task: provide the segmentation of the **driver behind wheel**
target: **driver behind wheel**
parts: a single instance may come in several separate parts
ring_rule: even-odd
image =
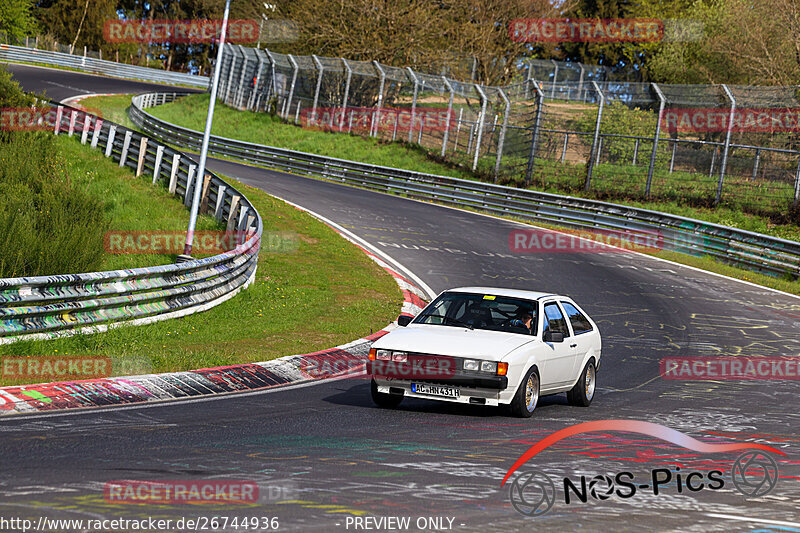
[[[519,318],[514,319],[509,323],[513,327],[523,327],[530,331],[532,322],[532,318],[533,318],[531,314],[526,312],[522,314]]]

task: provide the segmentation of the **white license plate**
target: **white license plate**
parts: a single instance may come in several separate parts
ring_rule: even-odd
[[[454,398],[460,398],[460,390],[456,388],[435,385],[417,384],[411,383],[411,389],[414,393]]]

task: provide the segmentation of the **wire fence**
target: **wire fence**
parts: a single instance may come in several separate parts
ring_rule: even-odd
[[[433,155],[476,172],[477,176],[500,183],[571,192],[588,191],[602,198],[663,199],[703,206],[723,205],[759,214],[800,221],[800,88],[711,85],[673,85],[619,81],[607,67],[537,59],[520,59],[513,83],[498,88],[378,63],[314,56],[298,56],[227,44],[223,56],[220,98],[234,107],[274,112],[287,121],[309,127],[417,144]],[[37,38],[27,38],[14,44],[100,58],[100,54]],[[459,68],[474,79],[478,62]]]
[[[220,99],[233,107],[274,112],[287,121],[308,127],[419,144],[428,152],[499,183],[566,191],[590,191],[601,197],[640,199],[664,199],[704,206],[724,205],[760,214],[797,217],[800,183],[800,88],[711,85],[675,85],[614,81],[606,69],[537,60],[521,61],[517,82],[504,86],[486,86],[377,63],[313,56],[296,56],[226,44],[221,72]]]

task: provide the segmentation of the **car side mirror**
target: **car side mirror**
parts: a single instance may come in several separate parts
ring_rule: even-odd
[[[562,332],[556,332],[549,330],[544,333],[543,339],[545,342],[560,343],[564,341],[564,336]]]
[[[398,327],[399,326],[404,327],[408,325],[414,318],[414,317],[406,315],[400,315],[397,320]]]

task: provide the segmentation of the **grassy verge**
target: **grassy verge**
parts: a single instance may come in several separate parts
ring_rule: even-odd
[[[288,232],[296,237],[297,248],[289,251],[260,253],[256,282],[232,299],[204,313],[144,326],[115,328],[104,334],[76,336],[43,341],[27,341],[0,346],[0,356],[58,356],[99,355],[111,357],[113,375],[174,371],[266,360],[284,355],[311,352],[348,342],[379,329],[396,317],[401,296],[393,279],[359,250],[316,219],[256,189],[237,183],[236,187],[247,195],[264,219],[265,233]],[[147,176],[135,178],[95,152],[71,139],[59,136],[58,145],[71,160],[77,160],[70,169],[76,176],[94,174],[84,182],[89,190],[104,197],[123,229],[139,227],[163,229],[170,220],[183,229],[189,213],[161,187],[153,188]],[[115,261],[165,263],[167,258],[149,255],[111,257],[106,265],[112,268]],[[114,184],[99,178],[114,170]],[[0,380],[1,385],[19,384],[20,381]]]
[[[90,108],[89,111],[97,114],[97,109],[100,115],[104,118],[133,130],[138,131],[137,127],[130,119],[128,113],[128,108],[130,107],[132,95],[112,95],[108,96],[99,96],[83,99],[76,104]]]

